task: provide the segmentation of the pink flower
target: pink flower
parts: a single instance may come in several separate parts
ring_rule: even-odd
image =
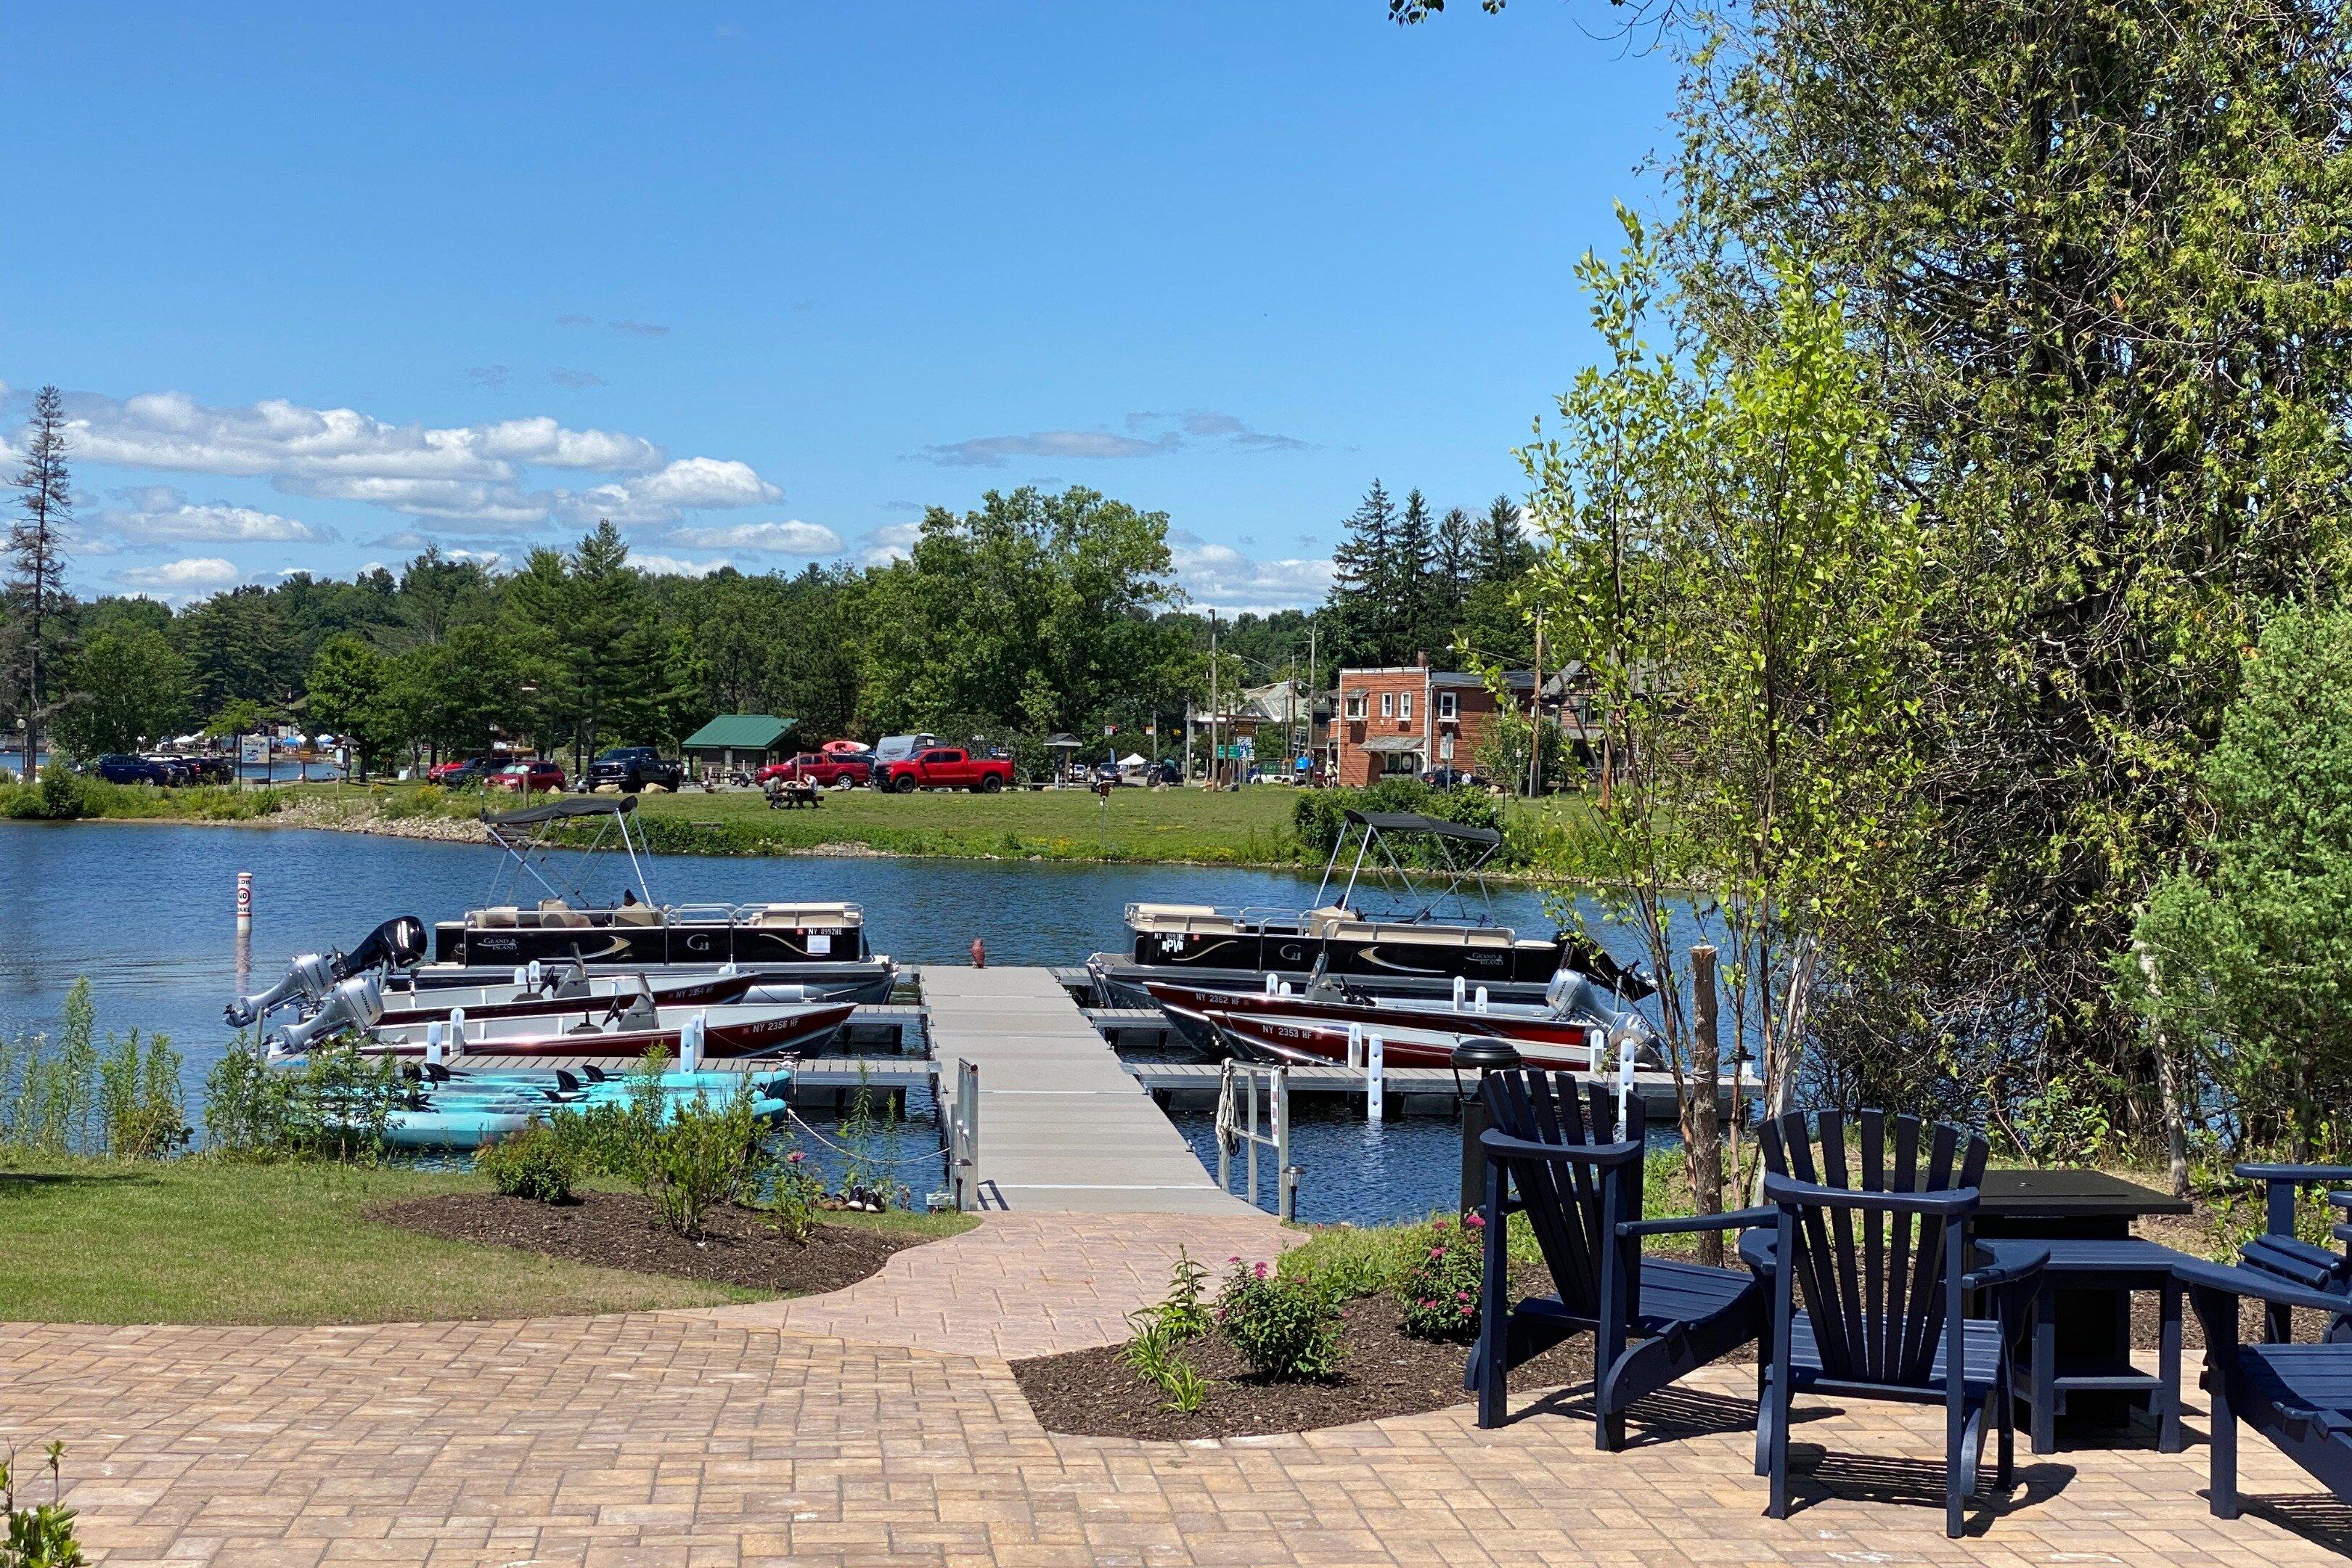
[[[1468,1227],[1477,1229],[1484,1229],[1486,1223],[1482,1215],[1475,1213],[1465,1216],[1464,1223]]]
[[[788,1156],[788,1164],[797,1165],[805,1162],[807,1156],[803,1151],[793,1151]]]
[[[1443,1260],[1445,1255],[1444,1247],[1433,1247],[1428,1255],[1433,1261]]]
[[[1443,1231],[1448,1228],[1449,1221],[1442,1216],[1433,1220],[1433,1229]]]
[[[1467,1301],[1473,1299],[1468,1291],[1457,1290],[1455,1299],[1460,1301]]]
[[[1234,1264],[1241,1264],[1244,1260],[1241,1255],[1233,1255],[1229,1257],[1228,1262]]]
[[[1255,1267],[1255,1278],[1263,1280],[1268,1277],[1268,1266],[1264,1262],[1259,1262]]]

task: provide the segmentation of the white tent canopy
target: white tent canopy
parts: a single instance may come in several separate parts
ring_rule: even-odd
[[[1131,753],[1120,759],[1118,765],[1124,768],[1140,767],[1146,763],[1147,759],[1138,753]]]

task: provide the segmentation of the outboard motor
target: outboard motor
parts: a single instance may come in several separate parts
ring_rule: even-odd
[[[329,1039],[346,1029],[365,1031],[381,1020],[384,1009],[380,986],[373,975],[358,975],[338,983],[311,1017],[278,1030],[273,1037],[274,1054],[295,1055],[309,1051],[313,1041]]]
[[[414,966],[426,955],[426,933],[422,921],[413,916],[401,916],[382,924],[352,951],[298,956],[284,977],[266,993],[235,1001],[225,1009],[226,1021],[233,1027],[248,1027],[265,1020],[270,1013],[298,998],[304,1005],[321,1003],[339,982],[373,969],[404,969]]]
[[[295,957],[283,979],[266,992],[230,1003],[225,1010],[226,1020],[232,1027],[247,1028],[265,1019],[270,1013],[291,1002],[315,1003],[322,999],[343,975],[341,953],[312,953]]]

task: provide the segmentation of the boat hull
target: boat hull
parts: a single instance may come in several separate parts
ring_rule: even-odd
[[[430,988],[404,994],[389,992],[379,1026],[397,1026],[446,1019],[453,1008],[463,1007],[469,1021],[520,1017],[596,1016],[611,1006],[616,998],[624,1003],[638,993],[634,973],[595,977],[585,994],[568,996],[531,995],[512,985]],[[702,1007],[745,1003],[758,978],[751,974],[714,975],[651,986],[656,1006]]]
[[[802,987],[810,1001],[880,1004],[888,1002],[897,984],[897,965],[887,956],[855,961],[740,966],[757,985],[767,984]],[[411,981],[419,994],[452,987],[495,987],[510,982],[514,963],[435,963],[410,971]],[[592,973],[643,975],[657,988],[713,979],[718,976],[718,964],[657,963],[635,966],[599,963],[592,966]]]
[[[1235,992],[1262,991],[1269,978],[1302,992],[1311,978],[1311,965],[1273,969],[1211,968],[1137,963],[1118,954],[1096,953],[1087,968],[1107,1006],[1150,1007],[1156,1005],[1148,988],[1157,982],[1198,988]],[[1453,996],[1454,975],[1390,973],[1332,975],[1368,995],[1449,1002]],[[1464,979],[1470,992],[1484,987],[1494,1002],[1540,1004],[1554,971],[1547,968],[1539,979],[1497,981]]]
[[[469,1019],[466,1053],[491,1057],[593,1058],[632,1060],[657,1047],[675,1059],[679,1056],[685,1020],[664,1021],[652,1027],[551,1028],[547,1020],[525,1018],[493,1025],[485,1035],[474,1037]],[[828,1003],[794,1007],[713,1009],[706,1021],[702,1054],[708,1059],[738,1059],[818,1050],[832,1041],[856,1011],[852,1003]],[[364,1053],[421,1058],[425,1048],[425,1026],[418,1025],[379,1033],[360,1049]]]
[[[1258,1060],[1348,1063],[1349,1031],[1382,1037],[1384,1064],[1400,1067],[1450,1067],[1454,1047],[1472,1039],[1507,1039],[1531,1068],[1593,1071],[1594,1050],[1606,1051],[1604,1028],[1581,1020],[1485,1014],[1203,989],[1155,982],[1149,996],[1189,1038],[1215,1053]]]
[[[613,921],[608,910],[578,911],[582,924],[483,926],[466,921],[442,921],[435,926],[435,964],[510,969],[535,960],[547,963],[580,963],[594,968],[736,964],[741,967],[788,967],[836,965],[867,961],[863,928],[821,930],[740,921],[668,921],[643,925]]]

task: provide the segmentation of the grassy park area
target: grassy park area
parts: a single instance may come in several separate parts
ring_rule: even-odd
[[[127,1162],[47,1159],[0,1172],[0,1235],[6,1237],[5,1266],[0,1266],[0,1321],[310,1324],[561,1315],[714,1305],[768,1295],[718,1282],[595,1267],[519,1249],[448,1240],[368,1220],[370,1207],[406,1200],[488,1192],[488,1183],[474,1173],[301,1162],[263,1165],[202,1159]],[[827,1222],[874,1226],[928,1239],[966,1227],[962,1215],[838,1214]]]

